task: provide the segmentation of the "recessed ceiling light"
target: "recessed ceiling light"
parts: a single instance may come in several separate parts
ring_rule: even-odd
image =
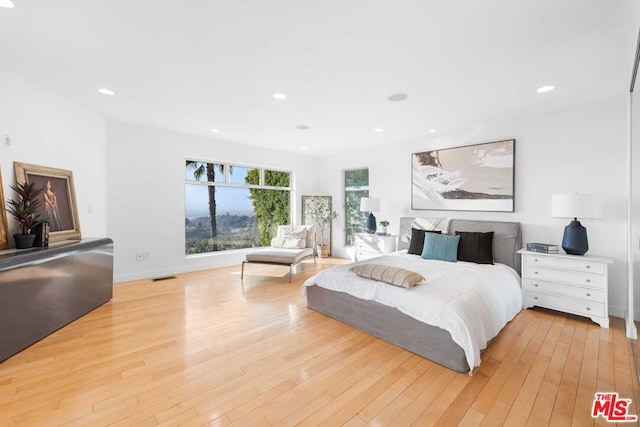
[[[217,129],[213,128],[209,130],[211,131],[210,132],[214,133],[218,133],[221,132]]]
[[[430,128],[429,133],[435,133],[438,131],[435,129],[431,129]]]
[[[398,102],[406,100],[408,97],[408,95],[403,93],[399,93],[397,94],[389,95],[388,100],[394,102]]]
[[[307,125],[299,125],[295,127],[298,129],[301,130],[307,130],[311,128]]]
[[[106,95],[111,96],[115,95],[115,92],[107,88],[101,88],[97,90],[102,94]]]
[[[14,2],[10,0],[0,0],[0,7],[7,8],[14,8],[15,6]]]
[[[551,85],[547,85],[539,88],[537,90],[538,93],[544,93],[552,91],[555,89],[555,86]]]
[[[380,133],[384,132],[384,129],[381,128],[377,128],[373,130],[375,131],[373,132]]]
[[[277,92],[272,95],[274,99],[282,100],[287,98],[287,95],[283,93]]]

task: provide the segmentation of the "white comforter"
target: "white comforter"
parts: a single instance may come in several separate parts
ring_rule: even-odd
[[[485,348],[488,341],[496,336],[499,332],[522,308],[522,295],[519,275],[511,268],[502,264],[486,265],[464,262],[453,263],[433,260],[425,260],[415,255],[403,254],[386,256],[355,263],[360,264],[373,262],[408,269],[419,273],[426,279],[413,288],[407,289],[368,279],[364,279],[349,271],[351,264],[325,270],[309,278],[303,285],[302,295],[306,297],[306,286],[317,285],[330,290],[348,293],[361,299],[372,300],[385,305],[394,307],[403,313],[430,325],[439,327],[451,333],[452,338],[465,352],[468,364],[471,369],[480,365],[480,351]]]

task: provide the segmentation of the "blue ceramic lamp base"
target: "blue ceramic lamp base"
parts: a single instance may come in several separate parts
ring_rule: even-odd
[[[586,228],[575,218],[570,224],[565,227],[562,245],[563,250],[568,254],[575,255],[583,255],[589,250]]]
[[[375,216],[370,211],[369,215],[366,220],[366,232],[370,234],[371,234],[375,233],[377,228],[377,224]]]

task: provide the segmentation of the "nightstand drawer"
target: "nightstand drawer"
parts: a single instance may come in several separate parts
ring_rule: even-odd
[[[360,239],[356,239],[355,244],[356,251],[357,250],[371,251],[375,252],[384,250],[384,245],[380,244],[381,243],[376,244],[376,242],[366,242]]]
[[[355,261],[392,253],[396,248],[396,235],[382,235],[363,233],[356,233],[354,236]]]
[[[605,295],[603,290],[592,289],[575,286],[530,279],[523,279],[522,284],[523,290],[528,291],[541,293],[546,295],[567,296],[565,297],[575,298],[598,303],[604,303],[605,299]]]
[[[602,262],[586,260],[581,260],[549,257],[533,255],[524,255],[524,265],[527,266],[546,267],[555,268],[566,270],[582,271],[588,273],[603,274],[605,270],[605,264]]]
[[[561,282],[565,283],[598,288],[601,289],[605,289],[606,285],[606,275],[583,273],[577,272],[556,270],[547,268],[541,268],[534,266],[525,266],[523,270],[523,277],[531,279],[548,281],[553,282]]]
[[[370,259],[376,257],[382,256],[383,255],[379,253],[374,251],[364,251],[356,250],[355,257],[356,260],[363,260]]]
[[[604,304],[579,300],[568,297],[563,297],[552,295],[545,295],[525,290],[523,294],[525,302],[534,305],[558,310],[584,316],[592,316],[603,317],[605,314]]]

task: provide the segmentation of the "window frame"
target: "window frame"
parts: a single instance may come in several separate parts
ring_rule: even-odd
[[[224,178],[223,182],[198,181],[192,178],[192,180],[185,178],[185,184],[192,184],[233,187],[281,190],[292,191],[292,177],[294,171],[270,167],[245,164],[234,162],[211,161],[199,160],[192,158],[185,158],[184,164],[188,161],[207,164],[222,165],[224,169]],[[230,182],[230,167],[234,166],[250,169],[259,169],[260,184],[234,183]],[[265,172],[266,170],[278,172],[284,172],[289,173],[289,185],[286,187],[270,186],[264,185],[265,179]]]
[[[271,190],[286,191],[289,193],[289,218],[293,217],[294,204],[293,195],[293,171],[284,169],[267,166],[260,166],[235,162],[215,160],[207,160],[197,159],[193,157],[186,157],[183,161],[183,168],[186,168],[186,162],[190,161],[202,164],[212,164],[218,166],[223,166],[223,174],[224,178],[222,182],[215,182],[207,181],[205,176],[205,181],[200,181],[193,179],[188,179],[185,173],[185,178],[184,185],[193,185],[236,188]],[[239,167],[249,169],[247,170],[255,169],[259,170],[259,184],[231,183],[231,167]],[[270,186],[264,185],[265,181],[265,170],[277,172],[284,172],[289,174],[289,181],[288,186]],[[190,254],[185,254],[186,257],[194,257],[210,255],[215,255],[223,253],[231,253],[239,251],[245,251],[252,248],[241,248],[221,251],[213,251]],[[185,207],[184,213],[185,221],[187,218],[186,208]],[[185,193],[184,202],[186,206],[186,191]]]
[[[349,192],[364,191],[368,192],[366,197],[370,197],[370,180],[369,167],[365,166],[366,167],[361,167],[345,169],[343,171],[343,178],[342,183],[343,187],[344,207],[344,229],[345,247],[352,247],[354,243],[349,243],[348,211],[347,194]],[[353,186],[347,187],[346,178],[347,173],[353,171],[358,171],[360,170],[367,170],[367,185],[363,186]],[[364,213],[363,215],[363,227],[364,225]],[[352,242],[355,239],[351,238]]]

